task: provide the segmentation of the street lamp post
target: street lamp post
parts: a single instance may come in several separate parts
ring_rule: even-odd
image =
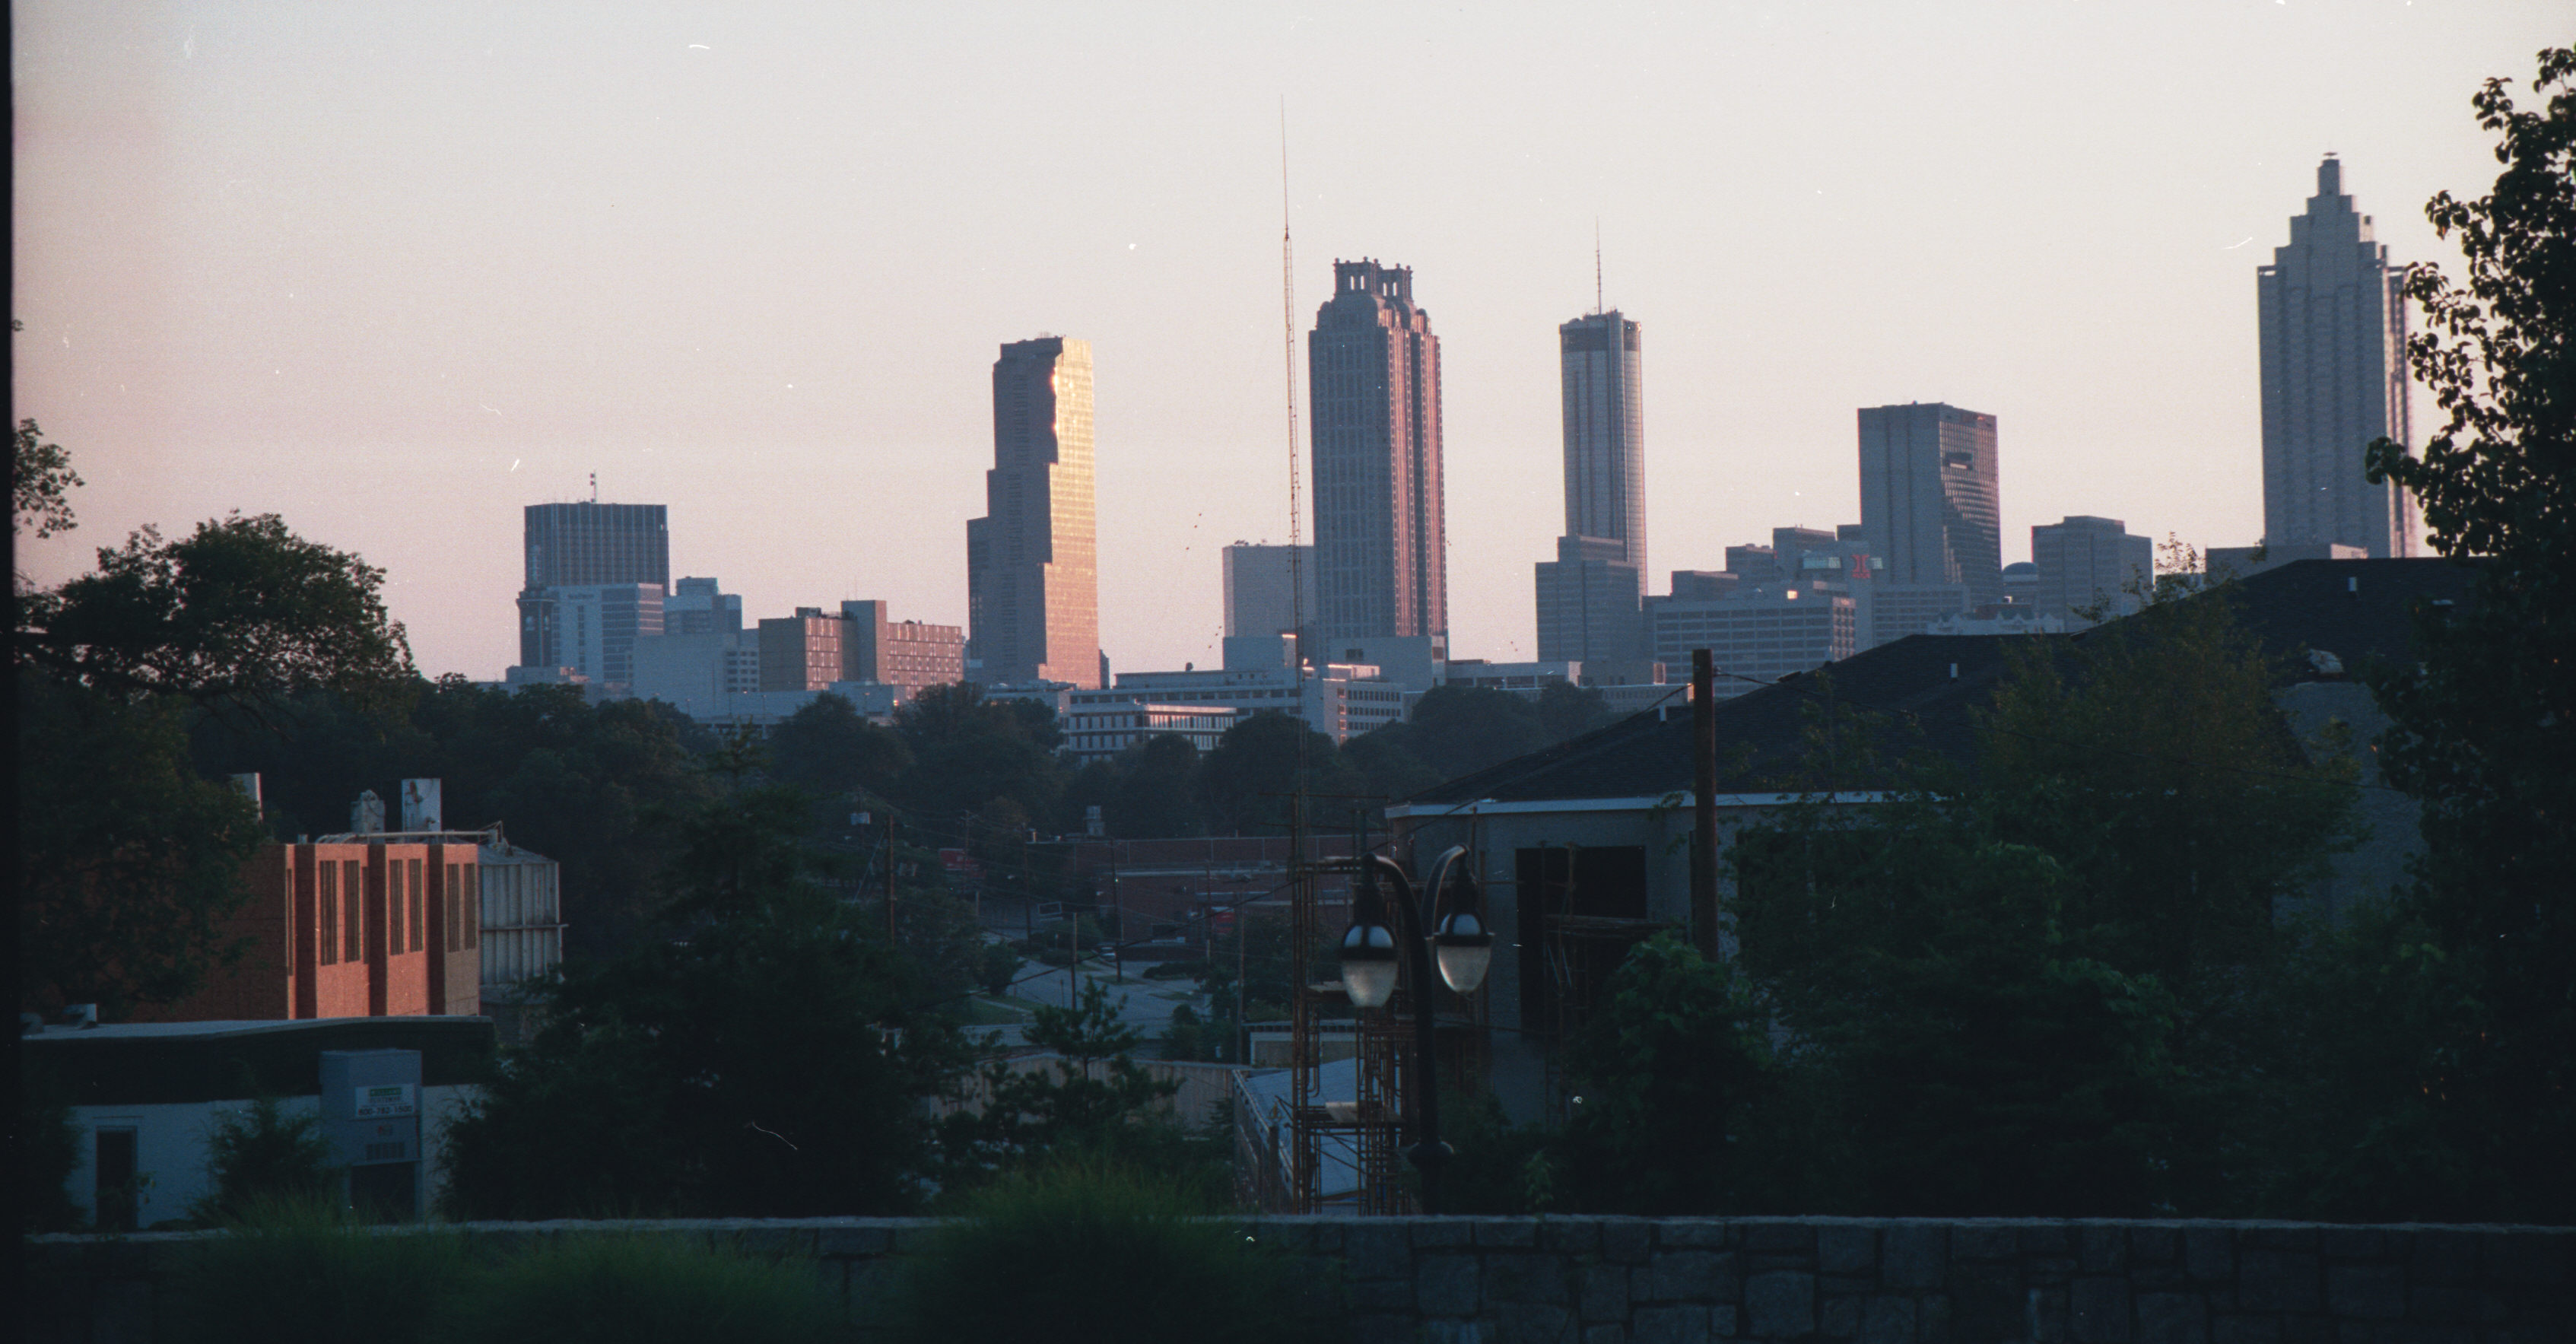
[[[1399,941],[1410,962],[1415,999],[1418,1134],[1407,1156],[1421,1173],[1424,1213],[1438,1213],[1438,1176],[1452,1150],[1439,1136],[1434,995],[1431,974],[1435,957],[1443,981],[1463,996],[1480,985],[1491,961],[1493,937],[1483,926],[1476,883],[1464,864],[1466,848],[1453,845],[1436,859],[1418,910],[1411,879],[1400,865],[1382,855],[1364,855],[1351,925],[1341,942],[1340,955],[1344,983],[1354,1005],[1363,1010],[1387,1004],[1397,984]],[[1380,889],[1381,875],[1394,886],[1393,912]],[[1445,918],[1440,909],[1442,895],[1456,891]]]

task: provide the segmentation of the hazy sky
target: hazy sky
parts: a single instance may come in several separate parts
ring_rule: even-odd
[[[718,575],[755,616],[879,596],[901,617],[964,623],[964,520],[981,512],[996,345],[1046,332],[1087,337],[1096,355],[1103,640],[1121,670],[1216,661],[1220,546],[1288,536],[1279,274],[1281,98],[1289,121],[1300,343],[1340,256],[1408,263],[1443,348],[1453,649],[1462,656],[1532,656],[1532,571],[1562,527],[1556,324],[1591,308],[1597,216],[1610,301],[1643,324],[1650,565],[1705,569],[1775,525],[1856,522],[1855,407],[1938,399],[1999,416],[2006,561],[2027,558],[2029,526],[2084,512],[2203,544],[2251,544],[2261,529],[2254,269],[2285,236],[2329,149],[2396,260],[2446,260],[2420,209],[2437,188],[2482,194],[2497,170],[2466,101],[2485,75],[2529,79],[2536,49],[2571,37],[2563,2],[2173,0],[2145,3],[1397,5],[129,3],[14,4],[16,409],[73,452],[80,530],[21,554],[40,582],[64,579],[134,527],[261,511],[380,565],[424,671],[495,679],[514,656],[522,504],[587,497],[671,506],[674,574]]]

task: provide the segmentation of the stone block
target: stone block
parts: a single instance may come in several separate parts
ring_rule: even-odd
[[[2308,1252],[2318,1250],[2318,1229],[2311,1226],[2272,1224],[2246,1224],[2239,1229],[2238,1238],[2240,1248]]]
[[[2489,1290],[2463,1286],[2423,1285],[2411,1289],[2409,1318],[2427,1322],[2496,1325],[2506,1321],[2511,1316],[2503,1299]]]
[[[1741,1313],[1739,1305],[1723,1304],[1709,1308],[1709,1329],[1711,1334],[1718,1337],[1733,1338],[1741,1334]]]
[[[1816,1330],[1814,1278],[1808,1273],[1774,1272],[1749,1276],[1745,1283],[1744,1300],[1747,1331],[1754,1338],[1787,1339],[1810,1334]]]
[[[2071,1289],[2071,1331],[2078,1344],[2131,1344],[2130,1288],[2126,1278],[2104,1275],[2076,1278]]]
[[[2019,1245],[2016,1229],[2008,1225],[2000,1226],[1988,1223],[1960,1223],[1953,1228],[1950,1240],[1950,1252],[1953,1260],[1997,1262],[2016,1260],[2019,1255]]]
[[[1580,1268],[1578,1296],[1581,1315],[1586,1321],[1626,1321],[1630,1303],[1630,1270],[1616,1265],[1594,1264]]]
[[[935,1220],[915,1219],[889,1225],[891,1240],[890,1254],[899,1255],[918,1255],[929,1251],[939,1238],[941,1228]]]
[[[2199,1294],[2142,1292],[2135,1296],[2136,1322],[2136,1344],[2209,1344],[2204,1301]]]
[[[2214,1322],[2212,1344],[2280,1344],[2279,1318],[2270,1316],[2236,1315],[2221,1315]]]
[[[1588,1218],[1546,1220],[1542,1229],[1542,1245],[1558,1253],[1579,1255],[1595,1253],[1600,1249],[1600,1227],[1598,1221]]]
[[[1424,1344],[1492,1344],[1493,1334],[1490,1323],[1479,1320],[1442,1319],[1423,1321],[1419,1327],[1418,1339]]]
[[[1643,1296],[1650,1301],[1688,1300],[1702,1302],[1737,1300],[1734,1257],[1728,1253],[1696,1250],[1656,1251],[1651,1260]]]
[[[2410,1279],[2417,1284],[2440,1285],[2465,1285],[2476,1281],[2478,1234],[2468,1230],[2444,1228],[2425,1228],[2413,1232],[2409,1269]]]
[[[2327,1270],[2327,1306],[2337,1317],[2349,1319],[2384,1320],[2402,1319],[2406,1314],[2406,1287],[2403,1268],[2394,1265],[2333,1266]]]
[[[2180,1229],[2172,1226],[2133,1226],[2126,1228],[2129,1257],[2133,1263],[2150,1264],[2168,1264],[2177,1260],[2180,1254]]]
[[[1466,1247],[1474,1244],[1476,1225],[1472,1219],[1440,1217],[1409,1219],[1410,1241],[1414,1248]]]
[[[2027,1258],[2072,1258],[2076,1253],[2075,1229],[2067,1224],[2047,1224],[2036,1226],[2024,1226],[2016,1230],[2021,1256]]]
[[[1582,1336],[1582,1344],[1627,1344],[1628,1334],[1625,1324],[1597,1324],[1586,1327]]]
[[[2062,1286],[2029,1289],[2024,1296],[2026,1338],[2034,1344],[2070,1344],[2072,1311],[2069,1290]]]
[[[1559,1344],[1572,1334],[1575,1322],[1571,1311],[1566,1306],[1536,1303],[1503,1303],[1495,1309],[1492,1337],[1496,1344]]]
[[[1928,1290],[1943,1287],[1948,1267],[1948,1229],[1938,1224],[1908,1222],[1890,1225],[1884,1231],[1881,1250],[1881,1280],[1888,1288]]]
[[[2318,1257],[2312,1253],[2273,1249],[2250,1248],[2240,1251],[2236,1304],[2244,1310],[2313,1313],[2324,1309]]]
[[[1383,1312],[1398,1311],[1410,1313],[1416,1310],[1415,1284],[1405,1279],[1381,1279],[1350,1282],[1345,1289],[1349,1309],[1355,1312]]]
[[[1344,1231],[1344,1260],[1347,1273],[1356,1280],[1410,1276],[1411,1254],[1407,1228],[1399,1224],[1375,1219],[1353,1222]]]
[[[1816,1224],[1802,1220],[1786,1219],[1759,1219],[1744,1221],[1738,1225],[1741,1248],[1748,1252],[1805,1256],[1812,1257],[1816,1247]]]
[[[1571,1300],[1567,1278],[1567,1264],[1563,1257],[1550,1253],[1497,1253],[1486,1256],[1484,1264],[1484,1292],[1486,1301],[1564,1304]]]
[[[1480,1219],[1474,1225],[1474,1241],[1478,1247],[1531,1248],[1537,1245],[1537,1223],[1530,1219]]]
[[[1917,1338],[1920,1344],[1948,1344],[1952,1337],[1954,1306],[1952,1299],[1947,1294],[1935,1294],[1917,1300]]]
[[[2076,1230],[2080,1271],[2086,1274],[2117,1274],[2127,1271],[2129,1251],[2127,1229],[2115,1224],[2090,1223],[2079,1226]]]
[[[1912,1298],[1893,1295],[1876,1295],[1861,1300],[1861,1326],[1858,1338],[1861,1344],[1915,1344],[1916,1320],[1916,1304]]]
[[[1696,1249],[1717,1250],[1726,1249],[1729,1243],[1729,1228],[1726,1223],[1711,1219],[1671,1219],[1656,1224],[1657,1245],[1667,1249]]]
[[[2185,1267],[2192,1279],[2205,1282],[2223,1281],[2234,1275],[2234,1245],[2230,1230],[2224,1226],[2196,1225],[2183,1229]]]
[[[1645,1220],[1628,1218],[1609,1218],[1600,1222],[1601,1252],[1604,1258],[1616,1263],[1645,1264],[1653,1244],[1655,1226]]]
[[[1414,1279],[1418,1309],[1426,1316],[1465,1316],[1475,1314],[1481,1307],[1477,1259],[1471,1255],[1439,1253],[1420,1256]]]
[[[2282,1317],[2282,1344],[2337,1344],[2336,1322],[2322,1315],[2299,1315]]]
[[[1826,1338],[1838,1340],[1856,1340],[1860,1331],[1861,1299],[1849,1296],[1824,1298],[1819,1316],[1819,1331]]]
[[[2571,1277],[2571,1266],[2576,1266],[2576,1228],[2531,1228],[2481,1234],[2482,1281],[2492,1284],[2551,1286],[2567,1284]]]
[[[2028,1306],[2017,1274],[2011,1266],[1969,1264],[1953,1266],[1950,1278],[1951,1329],[1958,1338],[1972,1342],[2029,1339],[2030,1330]]]
[[[2021,1263],[2024,1279],[2031,1284],[2064,1285],[2076,1276],[2080,1264],[2076,1256],[2063,1256],[2042,1256],[2025,1259]]]
[[[1636,1344],[1705,1344],[1711,1337],[1709,1310],[1704,1306],[1639,1307],[1632,1318],[1630,1337]]]
[[[1859,1274],[1875,1270],[1877,1262],[1877,1230],[1871,1226],[1829,1225],[1817,1229],[1817,1267],[1820,1272],[1831,1274]]]
[[[2318,1248],[2328,1258],[2338,1260],[2383,1259],[2391,1257],[2394,1248],[2392,1235],[2380,1229],[2352,1227],[2329,1227],[2320,1230]]]
[[[1350,1338],[1357,1344],[1418,1344],[1417,1321],[1410,1313],[1402,1314],[1376,1314],[1354,1315],[1349,1322]]]

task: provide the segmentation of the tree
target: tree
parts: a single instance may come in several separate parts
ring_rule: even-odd
[[[1053,815],[1065,784],[1065,772],[1054,756],[1062,737],[1047,706],[1024,701],[989,701],[971,682],[927,688],[897,711],[895,728],[914,758],[893,790],[896,800],[923,817],[942,820],[977,811],[997,811],[994,804],[1007,802],[1022,820]]]
[[[840,798],[861,793],[884,794],[912,763],[912,755],[901,736],[860,716],[850,701],[840,695],[824,694],[780,723],[770,734],[767,744],[776,778],[826,798]]]
[[[1124,772],[1104,812],[1111,834],[1122,839],[1190,837],[1204,832],[1199,803],[1199,752],[1186,737],[1170,733],[1153,735],[1120,755]]]
[[[2576,830],[2576,526],[2576,140],[2576,48],[2539,52],[2535,108],[2517,108],[2503,79],[2490,79],[2471,100],[2481,127],[2498,135],[2499,174],[2489,195],[2465,202],[2443,191],[2426,206],[2428,219],[2463,250],[2464,284],[2427,265],[2410,271],[2406,290],[2423,311],[2422,329],[2409,340],[2408,364],[2445,412],[2441,427],[2420,450],[2384,439],[2370,447],[2371,479],[2396,482],[2419,499],[2434,549],[2480,565],[2474,605],[2419,614],[2420,663],[2377,670],[2372,684],[2393,723],[2379,747],[2385,778],[2421,800],[2424,849],[2409,902],[2412,977],[2431,982],[2411,995],[2431,1010],[2419,1050],[2367,1107],[2348,1094],[2333,1108],[2342,1115],[2421,1113],[2422,1138],[2448,1151],[2480,1192],[2486,1217],[2561,1220],[2576,1208],[2576,1081]]]
[[[331,1143],[324,1134],[318,1113],[287,1114],[277,1098],[265,1096],[256,1099],[248,1110],[224,1113],[207,1137],[207,1168],[214,1187],[190,1208],[191,1217],[203,1223],[237,1223],[262,1211],[264,1206],[319,1204],[331,1197],[337,1173]]]
[[[1119,1021],[1104,986],[1086,983],[1075,1007],[1037,1007],[1025,1036],[1030,1044],[1055,1054],[1051,1064],[1030,1070],[1015,1070],[1008,1059],[993,1059],[983,1070],[984,1099],[980,1109],[962,1110],[942,1122],[953,1180],[970,1185],[998,1172],[1021,1171],[1078,1154],[1088,1158],[1131,1161],[1174,1149],[1186,1142],[1164,1105],[1179,1087],[1176,1081],[1158,1081],[1133,1060],[1140,1033]]]
[[[1433,770],[1441,780],[1452,779],[1540,749],[1551,741],[1535,704],[1508,691],[1482,687],[1441,686],[1424,693],[1405,722],[1378,729],[1368,736],[1391,738]]]
[[[68,502],[68,489],[86,484],[70,466],[68,453],[58,445],[45,442],[36,420],[21,418],[15,432],[13,477],[14,531],[25,532],[33,525],[32,535],[40,539],[73,529],[77,525]]]
[[[236,516],[200,524],[187,539],[167,543],[149,526],[132,535],[123,547],[98,551],[98,570],[22,601],[19,634],[20,659],[62,680],[110,696],[168,695],[209,707],[247,710],[256,715],[285,697],[324,687],[349,693],[399,684],[413,675],[403,627],[389,618],[380,597],[384,573],[356,556],[296,537],[276,515]]]
[[[1537,716],[1549,744],[1563,742],[1608,725],[1614,718],[1600,690],[1564,681],[1552,681],[1542,691],[1536,703]]]
[[[1332,796],[1360,793],[1360,780],[1343,764],[1331,738],[1310,728],[1302,718],[1267,710],[1235,723],[1200,764],[1202,796],[1210,831],[1218,835],[1285,834],[1292,795],[1302,787],[1315,801],[1307,816],[1309,826],[1346,825],[1354,809],[1349,798]]]

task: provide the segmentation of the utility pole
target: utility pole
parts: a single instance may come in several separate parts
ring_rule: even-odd
[[[888,941],[890,951],[896,944],[895,888],[895,851],[894,836],[895,816],[889,808],[885,821],[884,858],[884,892]]]
[[[1690,899],[1693,939],[1701,955],[1713,961],[1719,956],[1715,794],[1716,782],[1716,737],[1714,715],[1714,672],[1712,651],[1704,648],[1692,652],[1692,749],[1695,781],[1693,839],[1690,854]]]

